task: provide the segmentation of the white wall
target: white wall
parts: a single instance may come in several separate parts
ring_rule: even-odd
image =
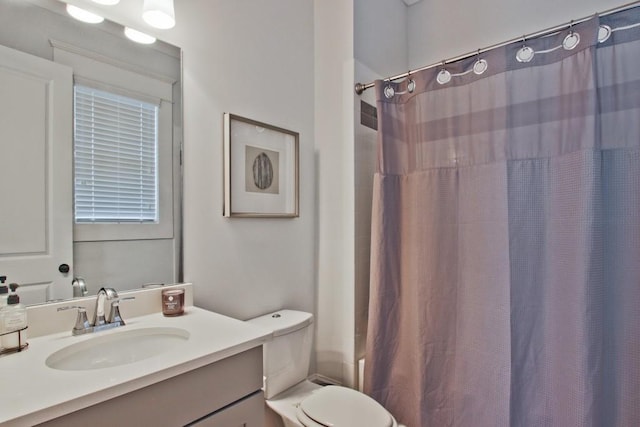
[[[314,1],[315,23],[315,130],[317,197],[317,267],[318,271],[316,341],[317,372],[348,384],[352,381],[353,328],[353,163],[353,118],[350,113],[353,107],[353,99],[351,95],[353,76],[353,2],[341,0]]]
[[[195,285],[196,305],[241,319],[245,319],[284,307],[313,311],[315,282],[314,243],[315,205],[313,111],[313,5],[311,0],[283,0],[264,2],[241,0],[191,0],[175,2],[177,24],[172,41],[183,48],[185,124],[184,199],[184,277]],[[230,112],[300,132],[300,217],[295,219],[231,219],[222,217],[222,112]]]
[[[627,3],[626,0],[488,0],[462,0],[454,3],[442,0],[424,0],[408,8],[409,65],[412,70],[498,43],[536,32]]]
[[[356,60],[381,76],[395,75],[406,71],[408,64],[407,17],[407,9],[402,0],[354,0],[355,11],[354,16],[354,50]]]
[[[318,200],[317,250],[318,266],[316,357],[318,372],[349,385],[356,385],[356,362],[361,335],[356,321],[367,313],[356,308],[367,304],[361,292],[356,289],[357,267],[360,271],[368,265],[359,248],[366,244],[360,213],[370,214],[370,206],[362,202],[360,190],[369,191],[363,182],[371,181],[372,169],[356,171],[355,165],[362,163],[361,155],[369,158],[376,145],[369,132],[365,145],[356,146],[356,129],[360,129],[359,120],[360,104],[352,89],[357,77],[370,78],[407,65],[406,35],[406,11],[402,1],[374,0],[326,0],[315,2],[315,134]]]

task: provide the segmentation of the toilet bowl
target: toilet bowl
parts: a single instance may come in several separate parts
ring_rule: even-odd
[[[346,387],[330,385],[322,386],[307,380],[311,352],[313,316],[309,313],[291,310],[282,310],[277,312],[261,316],[248,321],[273,331],[273,339],[264,344],[263,354],[264,390],[267,405],[282,418],[285,427],[400,427],[394,418],[382,405],[363,393]]]

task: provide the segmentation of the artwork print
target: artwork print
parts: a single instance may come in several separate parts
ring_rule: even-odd
[[[247,145],[245,148],[245,188],[246,192],[262,193],[279,194],[279,152]]]
[[[228,217],[251,217],[294,218],[299,216],[299,134],[283,128],[228,113],[224,113],[224,193],[223,216]]]

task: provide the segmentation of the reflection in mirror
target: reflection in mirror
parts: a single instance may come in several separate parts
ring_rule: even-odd
[[[106,286],[122,291],[150,284],[181,282],[181,176],[180,153],[182,142],[181,52],[177,47],[158,41],[150,45],[137,44],[126,38],[121,25],[107,21],[93,25],[74,20],[66,13],[65,4],[54,0],[7,0],[0,2],[0,153],[4,177],[0,182],[0,199],[3,205],[0,229],[0,275],[7,275],[9,282],[20,283],[21,300],[28,304],[73,297],[73,278],[82,277],[89,295]]]

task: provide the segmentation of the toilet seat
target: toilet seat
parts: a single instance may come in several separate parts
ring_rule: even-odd
[[[352,389],[339,386],[326,386],[314,393],[299,404],[296,413],[298,419],[305,427],[326,427],[330,426],[341,427],[392,427],[396,425],[395,420],[380,404],[368,396]]]

